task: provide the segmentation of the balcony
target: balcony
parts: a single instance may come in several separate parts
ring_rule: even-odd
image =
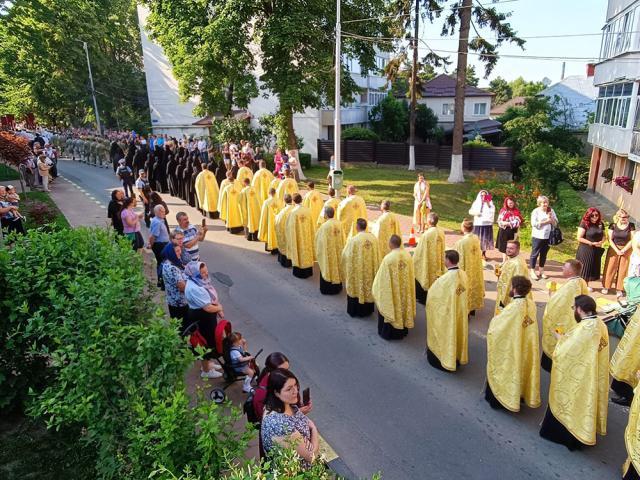
[[[627,156],[630,152],[632,140],[632,130],[620,127],[601,124],[591,124],[589,127],[588,138],[588,142],[593,145],[622,156]]]
[[[341,123],[344,125],[366,123],[369,121],[367,107],[363,105],[364,106],[341,108]],[[321,119],[323,127],[324,126],[334,125],[334,109],[321,110]]]

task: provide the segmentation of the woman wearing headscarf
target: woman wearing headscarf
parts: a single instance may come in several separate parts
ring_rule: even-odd
[[[491,194],[486,190],[481,190],[474,201],[468,213],[473,216],[473,224],[474,226],[473,233],[477,235],[480,240],[483,259],[486,260],[486,251],[493,249],[494,242],[493,239],[493,226],[495,214],[495,207],[493,203]]]
[[[510,196],[506,196],[504,200],[503,206],[499,213],[497,221],[499,227],[495,246],[503,254],[503,262],[506,261],[506,245],[508,241],[516,238],[519,228],[523,221],[521,213],[517,207],[514,197]]]
[[[212,360],[215,356],[215,333],[218,315],[224,316],[223,308],[219,303],[218,294],[210,281],[206,263],[191,260],[185,267],[184,272],[187,279],[185,289],[185,295],[189,310],[188,317],[190,324],[197,323],[198,329],[207,343],[207,353],[203,356],[201,374],[201,378],[218,378],[222,376],[216,369],[220,368]]]
[[[175,318],[181,320],[181,334],[186,330],[189,325],[188,316],[189,309],[185,294],[186,282],[187,278],[184,272],[184,266],[180,258],[182,255],[182,245],[178,243],[169,242],[161,252],[161,257],[165,259],[162,264],[162,277],[164,282],[166,298],[169,312],[171,318]]]

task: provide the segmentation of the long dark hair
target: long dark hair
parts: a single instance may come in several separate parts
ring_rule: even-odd
[[[273,352],[267,357],[265,361],[265,365],[258,378],[257,383],[259,384],[262,379],[273,371],[277,369],[286,362],[290,362],[286,355],[280,352]]]
[[[270,374],[267,389],[267,394],[265,402],[265,408],[270,411],[281,413],[284,413],[285,409],[285,404],[276,395],[276,393],[280,393],[289,379],[294,379],[299,388],[299,382],[296,376],[289,370],[281,369],[279,368],[274,370]]]

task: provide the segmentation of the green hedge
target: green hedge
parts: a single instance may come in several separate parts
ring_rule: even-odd
[[[367,128],[359,127],[349,127],[342,130],[341,135],[341,140],[372,140],[377,141],[380,139],[377,133]]]
[[[195,407],[187,394],[184,381],[186,370],[193,362],[193,357],[178,334],[176,322],[167,320],[145,292],[149,286],[143,274],[141,257],[131,250],[129,242],[104,229],[81,229],[49,232],[31,231],[10,250],[0,250],[0,267],[3,272],[3,287],[0,299],[0,347],[3,353],[0,363],[0,409],[23,408],[30,416],[45,420],[50,428],[72,430],[79,446],[95,453],[95,478],[146,479],[160,465],[177,474],[188,469],[197,474],[215,477],[229,466],[228,462],[243,456],[249,436],[246,432],[234,433],[232,426],[239,416],[237,409],[225,414],[212,401],[197,401]]]

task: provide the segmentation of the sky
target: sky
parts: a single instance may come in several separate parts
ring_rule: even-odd
[[[504,3],[498,3],[493,6],[500,12],[512,12],[509,22],[518,35],[526,39],[525,50],[504,43],[498,52],[507,55],[567,57],[586,57],[597,59],[599,55],[601,36],[597,35],[560,38],[525,38],[532,36],[577,34],[599,34],[605,23],[607,0],[511,0]],[[531,81],[539,81],[547,77],[555,83],[561,79],[562,60],[546,60],[527,58],[500,58],[494,70],[488,79],[484,79],[484,67],[471,54],[470,59],[476,66],[476,71],[480,79],[479,86],[487,86],[489,81],[497,76],[512,80],[520,76]],[[452,61],[451,72],[455,67],[456,55],[439,52],[438,50],[447,50],[452,51],[457,49],[457,37],[444,37],[439,40],[442,22],[437,21],[433,24],[423,24],[419,36],[440,55],[449,55]],[[565,75],[586,75],[586,60],[566,61]],[[484,0],[483,5],[491,4],[491,0]],[[487,38],[492,36],[485,31]]]

